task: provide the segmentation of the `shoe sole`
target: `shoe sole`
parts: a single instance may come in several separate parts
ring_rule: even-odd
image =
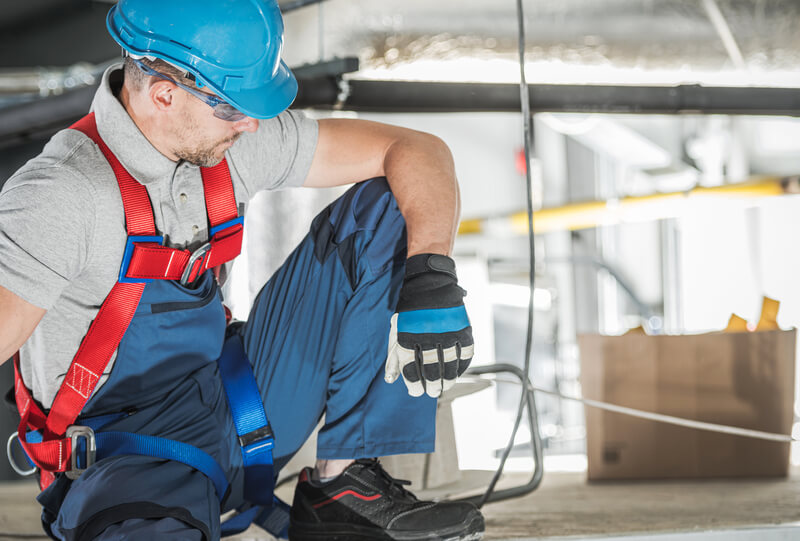
[[[484,534],[484,522],[482,517],[478,516],[465,527],[458,528],[458,531],[399,532],[388,532],[382,529],[342,524],[330,524],[323,527],[317,524],[297,523],[292,523],[289,528],[289,541],[446,541],[480,541]]]

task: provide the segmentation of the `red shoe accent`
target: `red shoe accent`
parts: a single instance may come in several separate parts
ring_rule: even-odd
[[[358,493],[352,490],[345,490],[322,502],[313,505],[314,508],[317,509],[335,501],[347,495],[353,496],[364,501],[373,501],[378,499],[382,497],[381,494],[376,494],[371,496],[367,496],[363,494]]]

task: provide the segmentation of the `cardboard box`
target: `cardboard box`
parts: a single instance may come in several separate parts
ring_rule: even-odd
[[[794,376],[796,331],[771,330],[754,332],[723,332],[697,335],[659,336],[631,333],[621,336],[583,335],[579,337],[583,397],[647,411],[708,422],[789,435],[793,424]],[[768,441],[677,426],[586,407],[588,480],[719,477],[786,476],[788,472],[790,443]]]

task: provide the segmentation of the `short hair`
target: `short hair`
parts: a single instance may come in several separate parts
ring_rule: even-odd
[[[152,60],[146,57],[139,61],[156,71],[192,88],[198,88],[195,84],[193,76],[187,76],[186,72],[158,58]],[[156,77],[148,75],[138,67],[130,56],[125,56],[124,61],[124,80],[126,85],[129,85],[132,90],[138,91],[148,86],[151,80],[157,80]]]

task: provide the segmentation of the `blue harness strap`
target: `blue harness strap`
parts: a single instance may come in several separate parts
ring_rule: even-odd
[[[81,419],[81,426],[91,428],[96,449],[92,462],[117,455],[139,455],[180,462],[199,471],[208,477],[214,485],[219,499],[223,500],[227,494],[229,484],[222,468],[214,458],[195,446],[174,440],[128,432],[112,431],[99,431],[106,425],[127,415],[126,413],[119,413]],[[91,464],[87,464],[87,441],[84,436],[76,440],[76,465],[84,470]],[[27,433],[28,441],[35,442],[42,441],[41,431],[32,431]],[[33,464],[26,453],[25,457],[32,466]]]
[[[266,415],[258,388],[249,362],[245,354],[241,340],[237,334],[227,338],[218,362],[221,378],[239,439],[243,459],[244,473],[244,497],[247,501],[264,506],[273,506],[274,479],[273,458],[274,437]]]
[[[222,501],[227,494],[229,484],[222,468],[214,458],[195,446],[178,441],[152,436],[141,435],[135,433],[110,431],[96,433],[97,451],[97,459],[118,455],[142,455],[180,462],[194,468],[207,476],[214,484],[218,497]]]
[[[251,524],[255,524],[265,530],[278,539],[288,539],[288,531],[290,519],[290,506],[275,496],[272,505],[266,506],[246,504],[238,509],[238,513],[221,524],[221,537],[226,537],[244,532]]]

